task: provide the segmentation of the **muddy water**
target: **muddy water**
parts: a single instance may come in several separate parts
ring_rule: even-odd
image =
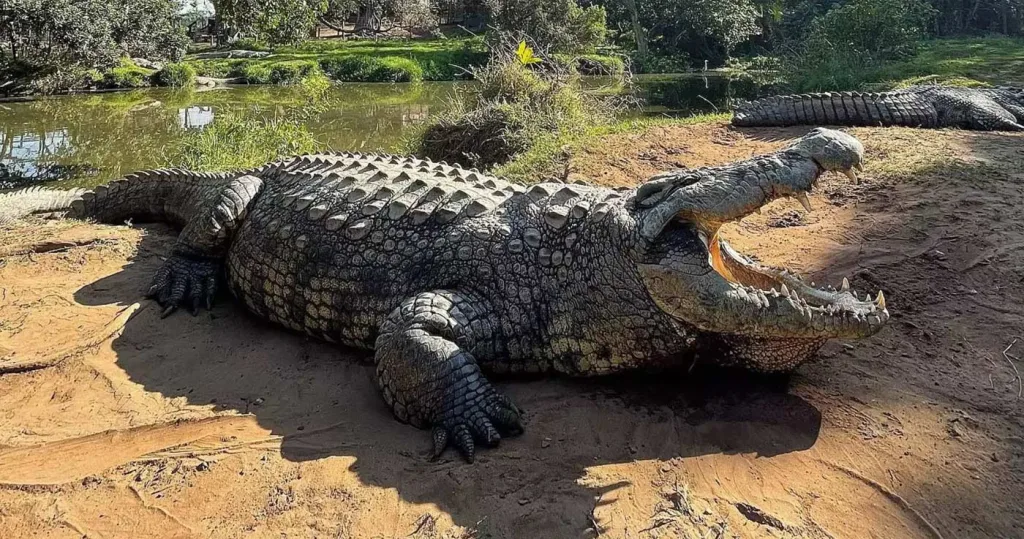
[[[208,91],[184,92],[156,89],[122,93],[57,97],[26,102],[0,102],[0,189],[50,182],[88,186],[98,184],[141,169],[175,165],[167,153],[187,130],[201,129],[226,111],[239,114],[276,115],[301,105],[302,97],[295,88],[264,86],[222,88]],[[309,130],[332,150],[394,150],[408,128],[447,108],[450,95],[466,82],[430,82],[417,84],[343,84],[331,89],[336,107],[308,121]],[[763,87],[748,80],[735,80],[723,77],[681,76],[638,78],[636,89],[646,100],[645,114],[681,115],[727,109],[736,100],[763,94]],[[587,82],[594,88],[602,87],[603,82],[597,79]]]

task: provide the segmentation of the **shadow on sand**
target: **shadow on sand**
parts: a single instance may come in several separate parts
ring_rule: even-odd
[[[283,437],[281,455],[292,462],[339,456],[355,457],[349,468],[366,484],[395,488],[402,498],[416,503],[435,503],[459,524],[470,528],[486,518],[488,530],[499,536],[561,532],[557,536],[576,536],[589,526],[588,517],[605,492],[622,487],[622,483],[593,488],[584,485],[587,468],[600,465],[725,453],[739,453],[772,456],[810,448],[818,440],[822,413],[803,399],[788,392],[788,378],[756,377],[734,372],[706,371],[619,375],[602,379],[573,380],[555,377],[527,380],[499,380],[499,386],[526,411],[526,434],[479,453],[475,465],[464,464],[451,449],[437,462],[428,461],[429,435],[394,420],[377,392],[369,354],[321,343],[256,319],[225,294],[213,311],[194,318],[182,312],[161,321],[153,304],[131,319],[113,344],[119,367],[144,388],[170,398],[184,397],[190,403],[254,414],[260,425]],[[75,299],[83,305],[129,304],[137,301],[173,240],[170,229],[154,226],[142,240],[137,257],[121,271],[76,291]]]

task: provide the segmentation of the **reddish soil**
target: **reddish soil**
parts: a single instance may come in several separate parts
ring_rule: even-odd
[[[789,377],[758,377],[699,370],[690,376],[624,376],[598,380],[504,381],[499,386],[527,411],[527,433],[482,454],[469,466],[450,453],[438,464],[427,460],[428,435],[393,420],[376,391],[365,354],[338,349],[257,321],[226,297],[210,314],[159,319],[159,310],[140,295],[174,239],[168,228],[99,226],[68,222],[31,222],[0,234],[0,537],[646,537],[1024,537],[1024,447],[1020,365],[1024,344],[1024,135],[895,129],[854,129],[869,151],[861,185],[830,175],[810,198],[816,210],[808,215],[795,201],[781,200],[723,232],[738,249],[772,264],[788,266],[820,282],[838,283],[847,275],[857,291],[884,290],[893,318],[887,328],[867,341],[828,344],[818,360]],[[606,139],[575,158],[573,172],[607,184],[633,184],[658,171],[733,161],[778,148],[807,130],[734,130],[722,125],[659,128]]]

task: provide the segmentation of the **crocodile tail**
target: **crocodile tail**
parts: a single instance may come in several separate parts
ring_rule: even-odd
[[[6,225],[31,214],[64,213],[71,209],[71,203],[87,191],[85,189],[55,190],[38,187],[32,187],[7,193],[0,194],[0,226]]]
[[[833,125],[853,126],[888,126],[935,127],[937,123],[937,113],[929,100],[915,92],[887,92],[881,93],[834,92],[771,97],[749,102],[738,107],[734,115],[733,124],[739,126]]]
[[[33,187],[0,195],[0,226],[31,215],[60,213],[68,217],[115,224],[130,220],[162,222],[182,227],[198,209],[203,207],[222,186],[242,174],[238,173],[198,173],[177,169],[161,169],[138,172],[90,190],[81,189],[61,190]]]

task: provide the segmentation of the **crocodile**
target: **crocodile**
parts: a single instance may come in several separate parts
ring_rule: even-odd
[[[525,187],[477,171],[410,157],[340,153],[299,156],[238,173],[197,173],[174,169],[140,172],[88,191],[27,190],[0,196],[0,223],[37,212],[120,224],[127,219],[169,222],[183,229],[148,291],[169,315],[181,306],[194,312],[209,307],[224,282],[249,311],[280,325],[334,343],[372,350],[378,387],[397,420],[432,431],[434,459],[451,445],[472,462],[478,445],[491,446],[523,429],[521,409],[492,386],[485,374],[548,373],[587,377],[635,369],[689,368],[698,362],[765,372],[787,371],[812,358],[827,339],[860,339],[878,332],[890,318],[883,294],[859,297],[845,278],[840,288],[810,286],[790,271],[759,264],[734,250],[718,233],[721,224],[740,219],[778,197],[795,197],[807,206],[806,194],[826,171],[839,171],[854,179],[864,157],[861,143],[846,133],[817,128],[782,151],[727,165],[659,174],[635,188],[609,188],[580,183],[547,182]]]
[[[893,126],[1017,131],[1024,130],[1024,89],[1004,87],[996,88],[966,88],[923,85],[889,92],[873,93],[847,92],[820,93],[769,97],[742,104],[735,111],[732,123],[737,126],[841,125],[846,126]]]

